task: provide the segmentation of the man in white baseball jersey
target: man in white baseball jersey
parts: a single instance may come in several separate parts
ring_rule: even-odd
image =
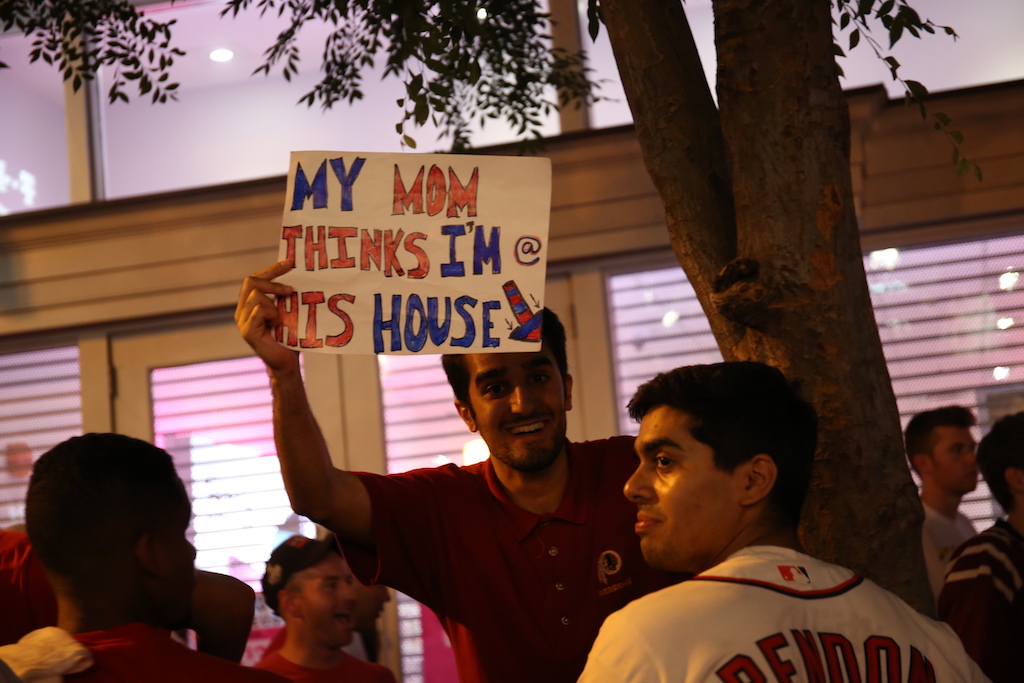
[[[636,527],[645,559],[656,568],[697,573],[694,579],[642,597],[606,619],[579,681],[587,683],[827,681],[987,681],[948,626],[920,615],[894,595],[842,567],[822,562],[802,553],[796,530],[810,476],[816,440],[816,414],[778,370],[759,363],[725,363],[681,368],[661,374],[641,387],[629,405],[630,414],[642,422],[635,447],[640,462],[624,493],[639,506]]]

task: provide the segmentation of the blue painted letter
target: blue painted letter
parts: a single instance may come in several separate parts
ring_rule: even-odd
[[[500,310],[502,304],[498,301],[485,301],[483,304],[483,311],[482,328],[483,336],[482,347],[497,347],[500,343],[500,339],[491,337],[490,334],[493,325],[490,319],[490,310]]]
[[[366,158],[357,157],[348,173],[346,174],[344,162],[343,158],[332,159],[330,163],[335,174],[342,186],[342,190],[341,211],[353,211],[352,194],[352,186],[360,172]]]
[[[328,200],[327,195],[326,160],[320,165],[311,187],[300,164],[297,164],[293,195],[292,211],[301,210],[306,199],[312,196],[314,209],[326,208]]]
[[[375,299],[375,305],[373,331],[374,339],[374,353],[383,353],[384,345],[382,335],[385,327],[391,332],[391,351],[401,351],[401,328],[400,324],[401,308],[401,295],[392,295],[391,318],[386,321],[382,319],[382,298],[380,293],[374,295]]]
[[[483,262],[491,262],[493,274],[501,274],[501,255],[499,246],[500,226],[491,227],[490,244],[486,244],[483,226],[477,226],[474,243],[474,253],[473,272],[477,275],[482,274]]]
[[[463,337],[457,338],[453,338],[450,342],[452,346],[467,347],[472,346],[476,336],[475,324],[471,314],[465,311],[465,306],[475,307],[477,300],[469,296],[462,296],[455,300],[455,310],[464,320],[466,328],[466,332]]]
[[[442,235],[450,235],[450,259],[449,263],[441,264],[441,277],[461,277],[465,275],[464,263],[456,260],[456,237],[466,235],[465,225],[443,225],[441,228]]]

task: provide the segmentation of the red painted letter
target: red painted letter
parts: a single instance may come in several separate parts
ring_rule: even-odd
[[[338,335],[328,335],[326,338],[327,345],[333,347],[341,347],[347,345],[350,341],[353,335],[353,330],[352,321],[349,315],[339,307],[339,301],[345,301],[349,303],[354,303],[355,299],[355,295],[345,294],[338,294],[331,296],[328,302],[329,311],[342,319],[344,325],[344,329],[342,333]]]
[[[327,228],[329,237],[338,239],[339,257],[330,261],[331,268],[351,268],[355,266],[355,262],[354,257],[348,257],[347,250],[346,239],[357,235],[357,228],[351,227],[332,227]]]
[[[303,235],[303,226],[299,225],[300,226],[287,226],[282,228],[282,239],[286,240],[286,259],[295,259],[295,240]]]
[[[427,235],[419,232],[409,233],[404,242],[405,250],[416,256],[418,265],[407,273],[410,279],[422,279],[429,273],[429,259],[426,253],[422,248],[415,244],[415,241],[420,240],[427,239]]]
[[[474,218],[477,214],[477,206],[478,168],[474,168],[469,184],[464,187],[451,167],[449,167],[449,197],[447,217],[457,217],[460,208],[468,208],[468,216]]]
[[[429,171],[426,185],[427,205],[427,211],[428,215],[433,216],[437,215],[443,209],[447,199],[447,192],[444,175],[440,168],[435,165]]]
[[[360,269],[366,271],[370,269],[369,264],[371,260],[376,264],[378,270],[381,270],[381,249],[382,245],[381,230],[377,229],[373,231],[372,238],[369,230],[363,228],[360,253]]]
[[[324,302],[325,297],[323,292],[302,292],[302,303],[308,306],[308,313],[305,337],[300,342],[300,348],[318,348],[323,346],[323,342],[316,337],[317,328],[316,311],[316,306]]]
[[[316,226],[316,236],[314,239],[314,226],[308,226],[305,235],[305,262],[307,271],[313,271],[317,269],[316,264],[322,270],[327,268],[328,262],[326,249],[325,226]],[[314,260],[317,255],[319,256]]]
[[[280,343],[285,343],[288,346],[294,347],[298,345],[296,329],[298,325],[298,294],[294,292],[287,296],[279,296],[277,300],[278,313],[280,321],[275,329],[275,334],[276,340]],[[288,341],[284,342],[284,330],[286,327],[288,331]]]
[[[419,214],[423,213],[422,184],[423,178],[423,167],[421,167],[412,186],[412,190],[407,192],[402,181],[398,165],[396,164],[394,168],[394,186],[393,215],[404,215],[405,209],[411,205],[414,214]]]

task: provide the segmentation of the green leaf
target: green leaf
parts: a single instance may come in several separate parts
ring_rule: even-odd
[[[897,43],[901,36],[904,28],[903,24],[898,19],[893,22],[889,30],[890,45],[888,46],[891,48]]]
[[[850,16],[847,12],[843,12],[840,19],[840,30],[845,29],[848,25],[850,21]]]
[[[849,49],[852,50],[857,46],[860,40],[860,33],[859,29],[855,29],[850,35],[849,44]]]
[[[958,145],[963,143],[964,138],[963,134],[959,131],[949,131],[949,135]]]
[[[981,168],[979,166],[975,165],[974,167],[974,171],[976,179],[980,182],[983,181],[983,177]]]
[[[971,165],[967,158],[961,158],[956,167],[956,172],[958,176],[964,176],[971,170]]]
[[[403,135],[403,141],[405,145],[413,149],[416,149],[416,141],[411,137],[407,135]]]
[[[597,0],[589,0],[587,13],[588,21],[588,31],[590,36],[593,41],[596,41],[600,30],[600,19]]]
[[[933,115],[938,122],[943,126],[947,126],[951,121],[950,117],[944,113],[940,112],[933,113]]]
[[[918,99],[923,99],[928,95],[928,91],[926,87],[918,81],[912,80],[907,80],[905,83],[907,88],[914,97]]]
[[[880,7],[876,15],[876,16],[887,15],[891,12],[895,3],[895,0],[886,0]]]

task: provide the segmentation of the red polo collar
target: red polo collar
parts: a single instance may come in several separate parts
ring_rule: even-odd
[[[566,449],[569,465],[569,474],[565,492],[562,501],[553,513],[544,515],[537,515],[521,508],[508,497],[498,479],[490,459],[483,463],[482,471],[487,485],[492,495],[500,503],[513,527],[516,540],[522,543],[540,524],[549,522],[554,519],[578,525],[586,524],[589,511],[583,492],[592,473],[585,458],[577,456],[572,444],[566,441]]]

